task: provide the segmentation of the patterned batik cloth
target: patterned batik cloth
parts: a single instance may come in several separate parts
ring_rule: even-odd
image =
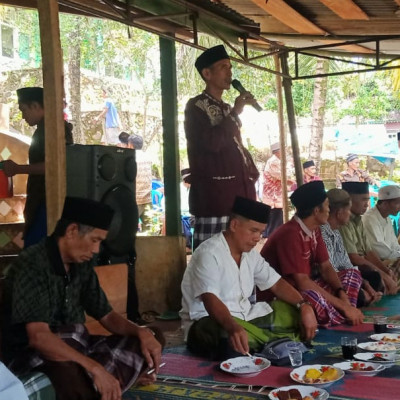
[[[224,216],[220,217],[195,217],[194,227],[193,244],[193,249],[195,249],[204,241],[208,239],[217,233],[226,230],[228,225],[229,216]]]
[[[319,325],[325,327],[342,324],[346,321],[346,318],[335,308],[319,293],[313,290],[307,290],[301,292],[304,298],[312,304]],[[352,306],[356,307],[358,294],[362,283],[362,278],[359,271],[355,269],[346,269],[348,270],[343,270],[337,273],[339,278]],[[313,280],[323,289],[332,294],[332,289],[326,282],[319,278]]]
[[[88,357],[94,359],[119,381],[123,392],[130,388],[137,378],[143,367],[144,361],[140,351],[140,343],[136,337],[112,335],[110,336],[90,335],[86,327],[82,324],[76,324],[63,327],[56,333],[66,344]],[[18,375],[28,372],[38,366],[42,365],[44,361],[36,351],[28,349],[10,364],[10,368]]]

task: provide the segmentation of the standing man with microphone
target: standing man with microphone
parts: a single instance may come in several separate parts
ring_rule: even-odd
[[[252,95],[243,89],[232,107],[222,100],[223,90],[229,90],[232,82],[232,66],[228,55],[223,45],[219,45],[211,48],[202,53],[196,60],[195,65],[206,85],[205,90],[199,95],[189,100],[185,110],[185,130],[187,142],[188,156],[191,173],[191,186],[189,194],[189,204],[190,212],[195,218],[193,245],[195,249],[201,242],[226,229],[230,212],[236,195],[256,201],[255,183],[260,175],[250,154],[243,144],[240,132],[241,123],[239,116],[242,112],[245,105],[255,105],[256,101]]]

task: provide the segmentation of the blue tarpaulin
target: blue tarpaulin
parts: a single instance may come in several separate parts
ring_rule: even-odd
[[[397,137],[391,138],[388,135],[383,125],[364,125],[359,127],[353,126],[340,127],[335,134],[337,141],[337,154],[344,157],[350,153],[361,155],[374,157],[379,161],[387,165],[391,164],[399,153]]]

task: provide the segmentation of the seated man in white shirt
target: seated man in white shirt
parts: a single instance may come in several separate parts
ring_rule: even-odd
[[[272,309],[267,302],[254,302],[255,285],[261,290],[269,290],[279,299],[284,301],[288,311],[296,316],[298,324],[295,328],[305,341],[309,341],[315,336],[317,323],[313,309],[293,286],[287,283],[260,255],[254,248],[259,241],[267,221],[270,207],[262,203],[240,197],[236,197],[227,230],[215,235],[201,244],[194,253],[184,275],[181,287],[183,296],[181,315],[189,350],[196,354],[213,359],[224,359],[234,352],[244,354],[250,351],[259,350],[265,342],[276,336],[266,329]]]
[[[362,220],[367,237],[370,242],[373,249],[384,263],[391,268],[394,278],[398,280],[400,273],[400,245],[395,235],[390,215],[396,216],[400,210],[400,187],[396,185],[389,185],[380,188],[378,194],[378,201],[376,205],[362,216]]]

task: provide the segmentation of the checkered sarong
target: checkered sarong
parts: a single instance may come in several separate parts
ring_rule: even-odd
[[[345,317],[336,309],[319,293],[313,290],[307,290],[301,292],[304,298],[311,303],[315,312],[318,323],[321,326],[330,326],[342,324],[346,321]],[[362,282],[362,278],[360,272],[356,269],[345,269],[337,273],[343,287],[346,292],[350,302],[356,308],[358,295]],[[326,284],[326,282],[319,278],[313,280],[322,288],[332,294],[332,288]]]
[[[229,216],[224,216],[220,217],[195,217],[194,225],[193,244],[193,250],[197,248],[202,242],[208,239],[214,235],[226,229],[228,224]]]
[[[75,324],[63,327],[56,333],[63,341],[73,348],[86,356],[95,360],[100,364],[112,375],[119,380],[123,392],[130,388],[136,380],[143,366],[144,360],[140,350],[140,345],[138,339],[134,337],[113,335],[109,336],[89,335],[86,327],[82,324]],[[44,361],[36,351],[29,349],[10,364],[10,368],[18,375],[29,371],[41,365]]]

